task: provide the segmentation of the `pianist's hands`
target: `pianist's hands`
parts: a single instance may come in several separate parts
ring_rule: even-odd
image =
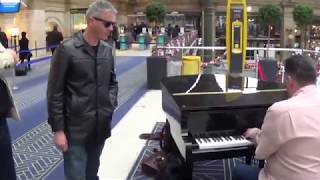
[[[251,141],[255,143],[257,143],[256,140],[257,142],[257,137],[261,130],[258,128],[248,128],[244,134],[242,135],[246,136],[244,137]]]

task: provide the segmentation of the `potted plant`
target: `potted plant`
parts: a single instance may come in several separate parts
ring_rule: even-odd
[[[166,13],[166,8],[164,4],[158,0],[152,0],[151,3],[148,4],[145,10],[146,17],[147,19],[152,25],[154,28],[157,24],[158,25],[163,22],[164,22],[165,17]]]
[[[296,5],[293,11],[293,17],[296,24],[300,30],[301,34],[301,43],[300,41],[301,46],[299,46],[303,49],[305,48],[306,42],[306,37],[308,26],[312,24],[314,14],[313,13],[313,9],[307,5],[301,4],[297,5]]]
[[[261,22],[262,23],[267,25],[268,27],[268,35],[267,48],[271,47],[270,46],[270,42],[271,26],[276,24],[280,20],[281,16],[280,8],[278,6],[271,4],[268,4],[264,5],[259,8],[258,15]],[[267,52],[267,57],[269,56],[269,52]]]

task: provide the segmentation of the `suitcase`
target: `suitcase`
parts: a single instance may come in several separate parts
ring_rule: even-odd
[[[120,41],[115,41],[115,43],[116,49],[120,49]]]
[[[18,76],[23,76],[27,75],[27,72],[28,70],[26,65],[20,65],[16,67],[15,68],[15,75]]]

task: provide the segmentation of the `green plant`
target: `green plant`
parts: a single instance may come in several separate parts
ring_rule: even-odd
[[[166,8],[164,4],[158,0],[154,0],[150,3],[148,4],[145,10],[146,18],[147,16],[148,21],[154,24],[155,25],[164,22],[165,17],[166,13]]]
[[[307,5],[301,4],[297,5],[296,5],[293,11],[293,16],[294,20],[301,32],[301,48],[304,48],[305,46],[306,40],[306,35],[308,26],[312,24],[314,14],[313,13],[313,9]]]
[[[258,13],[259,18],[262,23],[268,25],[268,38],[267,47],[271,46],[270,45],[270,40],[271,26],[276,24],[276,23],[280,21],[281,15],[280,9],[278,6],[271,4],[267,4],[260,7]],[[268,53],[267,54],[268,56]]]

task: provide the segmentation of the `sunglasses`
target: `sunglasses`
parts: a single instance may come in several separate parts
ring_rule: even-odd
[[[98,21],[103,22],[103,23],[105,27],[105,28],[109,28],[110,26],[114,27],[116,23],[110,21],[104,20],[100,18],[96,17],[93,17],[94,19]]]

